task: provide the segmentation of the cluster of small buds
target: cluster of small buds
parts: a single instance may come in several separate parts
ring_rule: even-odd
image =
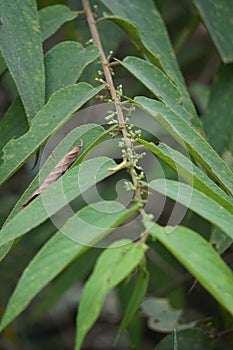
[[[127,137],[130,138],[131,142],[135,142],[137,138],[139,138],[141,135],[141,131],[140,129],[135,131],[136,130],[134,130],[130,128],[128,128]]]
[[[124,148],[125,146],[125,142],[123,138],[122,140],[118,142],[118,147],[120,148]]]
[[[136,177],[138,181],[140,181],[144,179],[145,177],[145,175],[143,171],[142,167],[141,167],[137,165],[136,165],[133,171],[134,176]],[[135,170],[136,168],[138,171],[138,172]]]
[[[109,96],[103,95],[98,94],[94,97],[97,98],[101,101],[104,102],[108,101],[108,97]]]
[[[136,189],[132,182],[128,181],[125,181],[124,183],[124,187],[126,190],[127,191],[135,191]]]
[[[129,113],[125,119],[126,136],[130,140],[131,146],[127,146],[126,140],[123,138],[118,142],[118,146],[122,149],[122,158],[125,162],[124,168],[127,168],[136,180],[137,186],[135,186],[131,181],[126,181],[124,186],[127,191],[135,191],[139,190],[142,196],[144,192],[144,187],[140,183],[145,177],[145,175],[142,167],[138,164],[139,160],[143,158],[146,154],[145,152],[137,153],[136,147],[134,144],[141,135],[141,130],[139,129],[135,130],[135,126],[131,123],[129,123],[131,114],[135,109],[135,107],[131,105],[129,108],[124,108]],[[117,112],[110,110],[105,118],[108,125],[118,125]],[[123,95],[122,85],[120,84],[117,88],[117,97],[119,98]],[[136,195],[135,197],[135,201],[140,202],[143,206],[144,200],[140,196]],[[114,102],[113,98],[109,99],[108,97],[107,101],[110,103]],[[115,137],[115,133],[116,129],[114,129],[113,134],[110,136]],[[102,78],[96,78],[96,80],[101,82]],[[98,75],[102,75],[102,71],[98,71]],[[106,96],[104,100],[106,101]],[[120,129],[117,130],[120,132]]]
[[[118,98],[121,98],[123,94],[122,84],[120,84],[117,88],[116,93]]]
[[[133,143],[138,139],[136,138],[140,138],[141,136],[141,131],[140,129],[136,130],[133,128],[135,128],[133,124],[126,124],[127,134],[127,136],[131,141]]]
[[[138,179],[140,180],[144,179],[145,175],[143,171],[141,171],[138,175]]]
[[[105,117],[105,121],[106,120],[108,125],[118,124],[118,120],[116,119],[115,118],[117,114],[117,113],[112,111],[108,111],[109,114]]]
[[[98,16],[98,9],[99,11],[98,6],[96,3],[94,6],[93,4],[93,16],[97,18]]]
[[[109,98],[109,96],[108,87],[105,85],[102,90],[104,94],[104,91],[107,93],[105,95],[103,94],[98,94],[94,97],[96,98],[103,102],[107,102]]]
[[[103,84],[107,83],[101,78],[96,77],[95,80],[96,81],[97,81],[102,84]]]
[[[127,147],[128,148],[124,148],[125,144],[123,140],[119,142],[119,146],[124,149],[122,149],[122,158],[124,159],[128,159],[129,161],[129,167],[131,167],[133,175],[135,176],[138,181],[141,181],[145,176],[143,169],[138,163],[139,160],[143,158],[146,154],[145,152],[140,153],[136,153],[135,149]]]
[[[146,222],[152,222],[154,219],[154,215],[150,213],[148,215],[147,213],[144,217],[143,221]]]

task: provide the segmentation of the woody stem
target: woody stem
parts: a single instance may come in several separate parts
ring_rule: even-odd
[[[106,81],[107,82],[111,97],[114,103],[115,107],[120,130],[122,134],[125,143],[126,149],[133,150],[133,145],[130,139],[127,135],[127,132],[124,118],[122,110],[120,98],[118,97],[116,88],[115,88],[111,72],[109,68],[109,63],[105,55],[99,35],[97,28],[96,22],[93,15],[92,11],[90,7],[89,0],[82,0],[83,7],[85,11],[87,19],[91,33],[94,43],[98,47],[100,54],[100,59],[103,69]],[[142,202],[142,199],[140,190],[140,186],[137,178],[134,173],[134,168],[130,166],[129,170],[135,190],[135,196],[138,202]],[[143,208],[139,211],[143,217],[146,215]],[[131,159],[128,159],[130,163],[131,163]]]

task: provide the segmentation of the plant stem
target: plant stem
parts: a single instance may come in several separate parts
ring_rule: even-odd
[[[133,145],[131,141],[127,136],[127,132],[124,118],[122,110],[120,98],[117,96],[117,92],[114,84],[111,72],[109,68],[109,63],[106,57],[102,46],[97,28],[96,22],[93,15],[92,11],[90,7],[89,0],[82,0],[83,7],[86,13],[88,23],[94,43],[98,47],[100,54],[100,59],[103,69],[106,81],[107,82],[111,97],[114,103],[117,115],[119,126],[121,132],[127,149],[133,149]],[[142,202],[142,199],[140,189],[140,185],[137,178],[134,174],[134,168],[130,166],[129,170],[135,190],[135,198],[138,202]],[[145,217],[146,213],[142,207],[140,210],[142,217]],[[127,160],[131,163],[131,158]]]
[[[90,30],[95,44],[98,48],[100,52],[100,59],[103,69],[104,73],[110,92],[110,93],[115,105],[120,128],[123,136],[125,140],[127,146],[131,146],[131,141],[127,138],[126,134],[125,123],[121,107],[120,105],[121,103],[117,95],[114,85],[111,73],[109,68],[109,64],[104,52],[102,46],[97,28],[96,23],[89,4],[89,0],[82,0],[84,10],[85,10]]]

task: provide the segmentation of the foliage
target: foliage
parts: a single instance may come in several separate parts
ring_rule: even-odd
[[[76,331],[74,335],[75,349],[79,350],[101,313],[106,298],[113,290],[122,309],[121,322],[115,335],[117,343],[122,340],[126,330],[129,347],[136,349],[148,349],[142,319],[147,318],[149,328],[158,334],[167,334],[162,341],[156,340],[153,344],[154,349],[230,349],[233,339],[231,335],[223,344],[220,332],[230,333],[233,322],[233,275],[227,260],[231,253],[233,218],[232,134],[233,106],[231,95],[233,85],[232,66],[233,58],[232,25],[229,0],[204,1],[196,0],[175,6],[173,1],[108,0],[68,2],[56,1],[13,0],[9,3],[3,0],[0,5],[0,68],[2,93],[8,102],[1,109],[0,132],[1,157],[0,164],[0,179],[2,200],[0,242],[1,280],[5,286],[1,292],[3,313],[0,325],[2,333],[1,347],[14,342],[17,332],[25,334],[31,319],[35,323],[56,304],[64,299],[65,292],[73,290],[77,306]],[[192,35],[203,28],[202,22],[209,32],[209,52],[192,53]],[[67,171],[55,174],[54,166],[76,145],[81,145],[81,151]],[[213,56],[215,60],[207,84],[201,84],[190,72],[200,75],[197,68],[204,55],[207,62]],[[193,301],[188,294],[190,287],[200,292],[202,308],[194,311]],[[50,339],[36,343],[44,349],[57,348],[61,343],[50,343]],[[55,179],[42,191],[43,182],[51,172]],[[11,337],[11,324],[18,316],[22,323],[14,322],[15,336]],[[77,282],[82,288],[82,297],[78,299]],[[182,73],[190,83],[187,89]],[[207,303],[214,303],[210,309],[203,307]],[[41,195],[33,195],[39,187]],[[26,348],[24,342],[18,340],[21,347]],[[189,276],[182,284],[182,275]],[[13,192],[15,182],[17,190]]]

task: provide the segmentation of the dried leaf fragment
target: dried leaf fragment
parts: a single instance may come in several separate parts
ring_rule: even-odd
[[[45,179],[42,184],[32,195],[27,202],[22,205],[21,210],[23,209],[29,204],[39,195],[44,191],[53,183],[59,179],[68,169],[73,163],[76,159],[78,155],[80,152],[82,145],[82,142],[81,145],[73,147],[59,162]]]

